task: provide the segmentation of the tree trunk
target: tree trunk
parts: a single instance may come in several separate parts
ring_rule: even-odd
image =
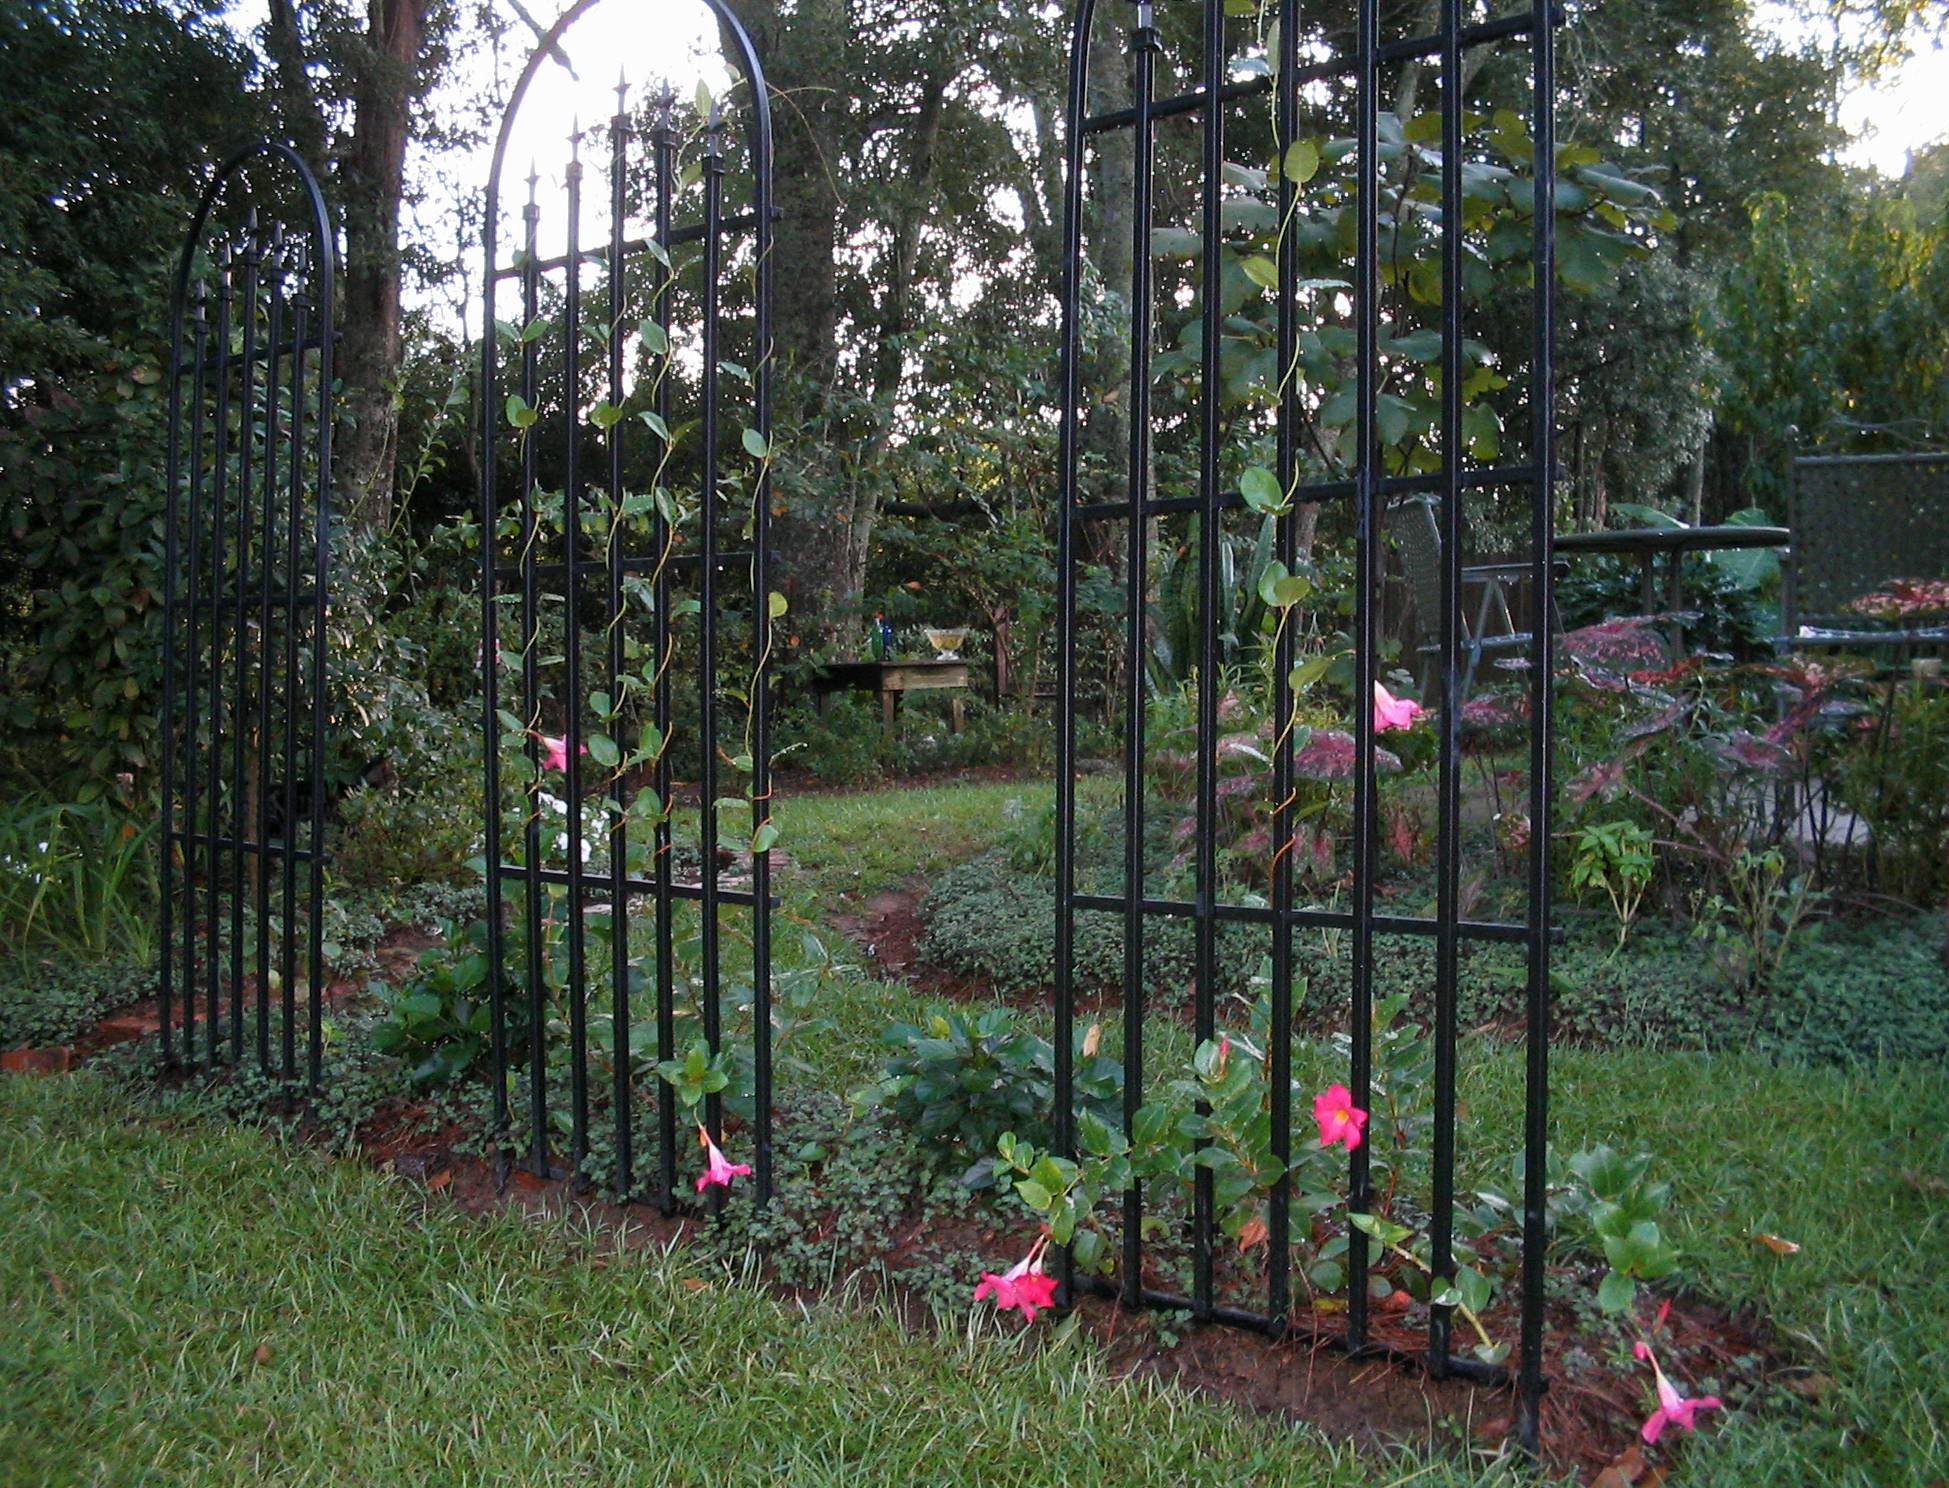
[[[383,527],[392,520],[398,418],[393,395],[401,354],[401,267],[398,240],[410,111],[431,0],[369,0],[368,60],[355,81],[353,134],[341,165],[340,182],[346,217],[346,266],[337,369],[344,383],[344,427],[338,448],[338,472],[352,521],[363,528]]]

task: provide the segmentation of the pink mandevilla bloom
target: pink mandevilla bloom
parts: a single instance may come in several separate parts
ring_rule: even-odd
[[[1377,681],[1374,685],[1373,724],[1376,734],[1395,729],[1410,730],[1416,721],[1428,711],[1410,699],[1395,697]]]
[[[568,756],[565,738],[540,734],[535,735],[542,746],[544,768],[566,774],[568,763]],[[586,756],[589,752],[586,744],[579,747],[579,753]]]
[[[1641,1427],[1641,1435],[1646,1444],[1656,1444],[1668,1424],[1686,1431],[1696,1430],[1695,1416],[1701,1411],[1722,1408],[1722,1401],[1716,1396],[1689,1398],[1681,1396],[1665,1375],[1648,1343],[1640,1339],[1633,1347],[1638,1359],[1650,1362],[1653,1368],[1659,1404]]]
[[[1368,1119],[1368,1112],[1353,1105],[1351,1093],[1345,1085],[1335,1084],[1316,1096],[1314,1104],[1314,1117],[1319,1126],[1321,1147],[1342,1143],[1349,1152],[1360,1146],[1363,1129]]]
[[[1006,1273],[983,1273],[974,1293],[976,1303],[991,1296],[998,1311],[1020,1308],[1026,1320],[1033,1322],[1038,1310],[1053,1306],[1056,1279],[1044,1271],[1041,1258],[1048,1241],[1047,1235],[1038,1238],[1027,1255]]]
[[[707,1149],[707,1167],[696,1181],[696,1191],[700,1194],[713,1185],[729,1188],[732,1178],[751,1174],[753,1170],[749,1164],[731,1164],[711,1138],[707,1130],[699,1124],[700,1143]]]

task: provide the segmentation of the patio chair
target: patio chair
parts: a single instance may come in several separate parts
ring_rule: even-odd
[[[1417,650],[1423,661],[1418,680],[1426,697],[1438,688],[1441,646],[1442,580],[1441,535],[1433,497],[1415,495],[1390,505],[1385,520],[1398,552],[1414,608]],[[1483,659],[1524,654],[1532,642],[1532,633],[1516,629],[1507,591],[1529,576],[1532,566],[1523,561],[1463,566],[1459,613],[1458,657],[1462,666],[1459,702],[1467,700]]]
[[[1849,601],[1883,587],[1891,578],[1949,578],[1949,453],[1924,454],[1804,456],[1793,459],[1789,519],[1794,538],[1783,584],[1781,649],[1839,649],[1892,650],[1895,661],[1903,652],[1949,646],[1949,625],[1924,625],[1903,629],[1872,629],[1846,607]]]

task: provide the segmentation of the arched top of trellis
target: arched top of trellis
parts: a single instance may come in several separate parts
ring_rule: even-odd
[[[531,85],[542,67],[561,55],[560,41],[576,23],[600,6],[604,0],[577,0],[538,40],[517,79],[501,119],[487,176],[484,232],[491,249],[497,230],[496,217],[508,146]],[[753,160],[769,164],[772,159],[772,126],[765,74],[755,46],[739,17],[724,0],[697,0],[714,16],[728,44],[727,59],[734,64],[750,95],[746,136]],[[757,215],[761,235],[768,237],[770,218],[770,170],[754,172]]]
[[[275,141],[262,141],[236,151],[217,170],[200,195],[183,242],[173,282],[171,304],[171,365],[180,360],[182,327],[200,251],[204,248],[211,220],[233,185],[241,184],[248,190],[248,209],[254,218],[274,204],[283,205],[277,219],[298,232],[309,253],[310,270],[305,276],[321,325],[332,324],[336,257],[336,235],[321,185],[303,158],[289,146]],[[265,164],[290,177],[291,195],[284,197],[252,188],[250,168]],[[324,384],[329,388],[329,342],[321,348],[325,361]]]

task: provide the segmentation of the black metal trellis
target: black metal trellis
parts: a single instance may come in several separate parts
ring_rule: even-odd
[[[1235,80],[1229,67],[1225,0],[1202,0],[1202,79],[1191,92],[1156,96],[1161,36],[1148,0],[1129,9],[1130,103],[1093,113],[1089,79],[1095,0],[1080,0],[1072,32],[1067,118],[1058,550],[1061,717],[1057,777],[1056,1150],[1076,1156],[1073,1066],[1077,914],[1117,915],[1123,921],[1124,1111],[1127,1132],[1144,1102],[1145,926],[1156,919],[1190,919],[1195,929],[1195,1035],[1213,1037],[1220,925],[1266,926],[1271,936],[1271,1149],[1288,1168],[1294,1152],[1290,1091],[1295,929],[1341,929],[1352,935],[1349,1087],[1364,1110],[1372,1088],[1375,933],[1431,936],[1436,950],[1433,1176],[1429,1234],[1436,1277],[1453,1279],[1458,954],[1464,940],[1515,942],[1527,948],[1527,1045],[1517,1430],[1523,1444],[1535,1449],[1542,1374],[1550,879],[1551,635],[1539,622],[1527,662],[1531,715],[1525,917],[1513,924],[1464,919],[1461,901],[1458,623],[1465,493],[1493,488],[1527,494],[1530,570],[1537,615],[1549,614],[1552,573],[1554,171],[1552,7],[1539,0],[1508,16],[1466,25],[1464,0],[1442,0],[1436,34],[1381,42],[1378,0],[1358,0],[1351,54],[1302,53],[1299,0],[1277,0],[1278,44],[1265,75]],[[1229,107],[1272,94],[1276,159],[1297,139],[1310,88],[1354,86],[1355,267],[1351,289],[1356,370],[1352,476],[1300,482],[1298,378],[1298,256],[1291,234],[1281,232],[1277,263],[1276,476],[1289,508],[1276,533],[1281,562],[1296,560],[1295,508],[1306,503],[1351,503],[1355,525],[1353,899],[1347,909],[1295,906],[1291,852],[1275,856],[1268,904],[1222,903],[1215,854],[1219,725],[1220,516],[1247,504],[1240,492],[1222,489],[1219,397],[1222,320],[1216,313]],[[1378,234],[1383,67],[1432,58],[1441,76],[1440,137],[1444,161],[1464,159],[1463,57],[1467,49],[1514,40],[1528,45],[1535,194],[1527,259],[1530,270],[1529,458],[1520,465],[1467,467],[1462,436],[1462,171],[1443,169],[1440,196],[1440,469],[1390,474],[1382,468],[1377,430],[1381,275]],[[1378,675],[1382,510],[1390,495],[1435,493],[1443,536],[1436,913],[1422,918],[1377,913],[1375,725],[1368,702]],[[1195,513],[1202,636],[1198,655],[1195,892],[1190,901],[1151,896],[1145,880],[1145,601],[1151,520]],[[1201,122],[1198,461],[1195,496],[1152,491],[1153,187],[1159,121],[1192,114]],[[1078,891],[1077,731],[1079,532],[1098,521],[1126,522],[1122,655],[1124,744],[1122,891],[1104,895]],[[1086,501],[1082,487],[1084,198],[1089,141],[1102,134],[1131,131],[1133,165],[1127,452],[1110,500]],[[1283,1335],[1292,1327],[1288,1177],[1270,1195],[1264,1307],[1228,1307],[1214,1297],[1212,1171],[1199,1167],[1192,1205],[1193,1295],[1184,1298],[1145,1285],[1145,1194],[1136,1183],[1123,1195],[1120,1297]],[[1367,1235],[1349,1230],[1346,1347],[1370,1351]],[[1451,1308],[1432,1308],[1425,1357],[1434,1372],[1500,1379],[1503,1369],[1450,1352]],[[1272,841],[1289,842],[1295,746],[1289,730],[1274,751]],[[1288,716],[1294,636],[1284,627],[1274,667],[1274,718]],[[1349,1210],[1370,1210],[1368,1148],[1349,1154]],[[1296,185],[1280,172],[1277,220],[1290,222]],[[1065,1288],[1103,1287],[1060,1257]]]
[[[316,1088],[321,1054],[323,868],[332,388],[334,235],[319,186],[301,158],[281,144],[264,144],[233,156],[204,190],[182,249],[172,297],[165,535],[165,635],[163,684],[160,1035],[163,1059],[170,1064],[243,1064],[248,1025],[259,1071],[297,1081],[298,987],[305,988],[307,1082]]]
[[[758,1203],[772,1193],[768,663],[771,646],[769,503],[772,257],[771,124],[762,67],[742,24],[721,0],[705,0],[723,35],[742,121],[741,158],[717,99],[691,120],[668,90],[635,116],[623,83],[608,128],[608,233],[597,248],[581,244],[583,141],[603,132],[572,130],[564,179],[567,230],[561,254],[541,256],[539,174],[529,173],[520,242],[502,258],[500,178],[533,79],[596,0],[580,0],[541,40],[516,84],[497,141],[486,197],[482,516],[485,829],[494,1116],[506,1154],[523,1145],[535,1172],[553,1172],[554,1128],[565,1126],[574,1174],[589,1178],[596,1135],[591,1082],[608,1064],[610,1151],[603,1175],[618,1194],[675,1207],[681,1146],[675,1099],[641,1068],[647,1052],[631,1034],[639,980],[654,1002],[648,1059],[680,1059],[679,1023],[692,1016],[712,1057],[725,1053],[726,916],[748,916],[752,1084],[749,1129]],[[569,1032],[567,1112],[557,1111],[545,1026],[561,1010]],[[633,1114],[655,1094],[655,1177],[639,1177]],[[648,976],[638,976],[630,946],[631,906],[648,902],[653,940]],[[731,823],[750,854],[749,886],[727,883],[719,846]],[[723,1097],[705,1098],[702,1123],[716,1143],[725,1141]],[[691,978],[677,962],[694,905],[698,971]],[[557,829],[543,784],[555,750],[563,797]],[[509,1083],[523,1061],[526,1111],[518,1139]],[[501,321],[496,298],[504,280],[518,284],[518,319]],[[729,415],[727,380],[743,389],[743,431]],[[694,768],[680,781],[674,759],[686,728]],[[609,1018],[610,1046],[591,1046],[592,1016]],[[672,796],[695,791],[695,835]],[[590,945],[607,931],[607,963],[590,967]],[[585,656],[586,631],[602,627],[601,657]],[[603,354],[584,362],[593,324]],[[631,237],[632,200],[648,231]],[[589,264],[601,278],[599,294],[582,281]],[[679,656],[694,688],[678,692]]]

